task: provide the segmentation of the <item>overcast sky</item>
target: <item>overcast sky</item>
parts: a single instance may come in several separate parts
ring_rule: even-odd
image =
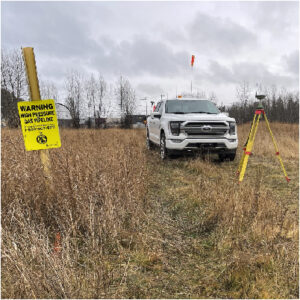
[[[1,34],[2,48],[9,49],[29,46],[35,49],[38,72],[41,79],[52,81],[61,89],[66,75],[73,68],[85,73],[99,71],[108,82],[114,83],[121,74],[129,79],[136,91],[138,99],[146,96],[156,100],[160,98],[160,94],[168,94],[168,98],[175,97],[176,91],[189,91],[191,79],[193,79],[193,89],[216,93],[219,103],[227,104],[236,101],[236,86],[243,81],[248,81],[251,87],[255,88],[256,84],[272,85],[298,91],[299,75],[299,2],[186,2],[2,2],[1,23]],[[196,55],[193,71],[190,64],[192,54]]]

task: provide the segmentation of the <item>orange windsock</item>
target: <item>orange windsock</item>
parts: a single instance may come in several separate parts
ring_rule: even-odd
[[[191,65],[193,68],[195,57],[195,55],[192,55],[191,61]]]

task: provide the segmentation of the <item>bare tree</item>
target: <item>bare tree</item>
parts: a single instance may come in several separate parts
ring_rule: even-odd
[[[1,99],[2,97],[1,105],[2,117],[7,121],[8,126],[15,127],[19,125],[19,119],[17,109],[17,102],[22,100],[28,97],[28,88],[26,78],[25,68],[21,52],[15,49],[16,50],[8,51],[3,50],[1,53]]]
[[[211,92],[208,98],[210,101],[216,104],[217,104],[218,101],[216,93],[212,92]]]
[[[98,109],[99,115],[100,117],[105,115],[106,114],[105,107],[106,109],[104,102],[104,98],[106,94],[107,90],[107,86],[106,82],[103,77],[104,76],[99,75],[97,88],[97,94],[99,102],[98,105]]]
[[[88,108],[88,126],[90,127],[92,126],[91,117],[91,109],[93,113],[93,118],[95,121],[96,117],[96,99],[97,87],[97,83],[95,79],[93,74],[92,74],[89,79],[86,80],[85,85],[86,97]]]
[[[104,100],[106,93],[107,86],[106,82],[103,77],[104,76],[99,75],[97,81],[95,78],[93,74],[92,74],[90,78],[86,81],[85,85],[86,95],[88,105],[89,117],[90,120],[91,116],[91,110],[92,110],[94,121],[95,119],[95,126],[99,127],[103,125],[105,126],[105,118],[107,114],[107,109],[106,104]],[[90,124],[91,126],[91,121]]]
[[[79,128],[80,126],[80,117],[83,112],[83,106],[84,102],[82,96],[83,98],[83,79],[81,75],[77,72],[73,71],[68,74],[65,84],[67,93],[66,105],[64,106],[69,110],[73,124],[74,129],[75,128]]]
[[[41,98],[44,100],[49,99],[53,99],[56,101],[58,101],[58,90],[54,83],[53,82],[40,80],[40,88]]]
[[[97,85],[97,91],[98,105],[98,109],[96,119],[96,123],[97,127],[104,126],[102,127],[106,127],[106,118],[108,114],[108,110],[107,103],[104,102],[104,99],[107,93],[107,86],[106,82],[103,77],[104,76],[99,75]]]
[[[135,93],[134,89],[131,86],[130,82],[126,79],[124,79],[121,75],[116,85],[116,95],[117,95],[120,107],[121,117],[121,126],[125,128],[129,128],[132,122],[132,117],[134,110],[136,100]]]
[[[243,104],[241,105],[246,106],[250,98],[250,90],[249,83],[245,81],[243,81],[236,89],[236,93],[238,100]]]
[[[183,98],[196,98],[194,99],[199,98],[197,99],[202,98],[206,98],[206,92],[202,90],[198,90],[197,88],[197,91],[192,93],[190,91],[186,92],[182,92],[181,94]]]
[[[295,92],[288,91],[284,86],[279,89],[274,84],[270,86],[264,86],[261,84],[257,84],[256,89],[256,93],[266,95],[265,99],[261,101],[264,108],[268,117],[269,121],[274,121],[288,123],[299,123],[299,91]],[[240,101],[231,105],[226,109],[232,117],[233,117],[240,123],[251,122],[258,103],[256,99],[252,99],[249,97],[249,88],[247,88],[247,84],[245,85],[242,84],[240,89],[241,93],[240,94],[239,100],[248,100],[246,101]]]
[[[250,98],[250,90],[249,83],[245,81],[242,81],[238,87],[237,85],[236,91],[236,95],[238,100],[240,101],[242,109],[240,112],[241,116],[240,114],[239,118],[242,122],[243,123],[249,117],[247,114],[247,108]]]

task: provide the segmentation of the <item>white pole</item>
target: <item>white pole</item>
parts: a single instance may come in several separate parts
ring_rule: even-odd
[[[193,78],[193,66],[191,66],[191,97],[193,93],[193,82],[192,84]]]

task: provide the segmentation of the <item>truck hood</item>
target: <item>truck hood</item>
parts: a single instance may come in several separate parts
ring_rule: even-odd
[[[235,122],[235,119],[227,116],[226,115],[222,113],[218,114],[210,114],[200,113],[202,114],[196,113],[192,113],[188,114],[165,114],[164,117],[173,121],[198,121],[220,121]]]

